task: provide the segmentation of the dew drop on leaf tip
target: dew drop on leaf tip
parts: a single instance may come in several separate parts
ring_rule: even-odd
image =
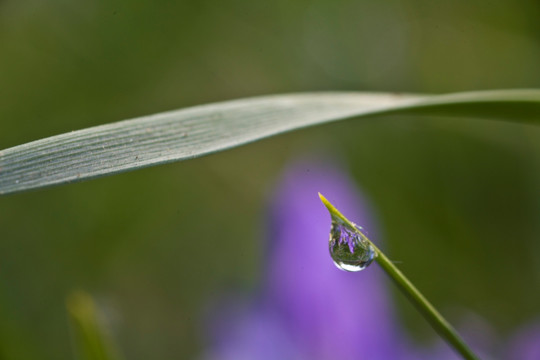
[[[374,259],[376,254],[374,249],[369,243],[359,232],[362,228],[355,225],[356,229],[352,228],[340,221],[333,220],[331,226],[329,241],[329,246],[330,254],[334,263],[339,269],[350,272],[355,272],[360,271],[369,266]]]

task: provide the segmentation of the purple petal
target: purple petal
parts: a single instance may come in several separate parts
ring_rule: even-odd
[[[210,335],[212,342],[211,349],[203,359],[235,360],[252,359],[264,360],[287,359],[303,359],[291,341],[287,329],[283,327],[280,319],[271,309],[261,304],[247,304],[241,299],[233,299],[217,307],[220,311],[211,315],[210,321],[212,325]]]
[[[510,342],[507,359],[532,360],[536,360],[540,359],[540,321],[538,321],[521,329],[513,338]]]
[[[265,296],[285,326],[293,335],[293,341],[297,347],[304,350],[309,357],[316,359],[398,359],[403,349],[381,270],[376,265],[356,274],[342,272],[336,269],[329,255],[328,244],[330,216],[316,194],[320,191],[348,217],[370,231],[371,239],[376,232],[365,199],[361,197],[342,169],[334,165],[323,165],[318,161],[301,161],[290,166],[277,188],[271,210],[271,236],[269,240],[269,262],[266,277]]]

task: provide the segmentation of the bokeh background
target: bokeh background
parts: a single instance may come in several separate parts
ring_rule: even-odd
[[[333,154],[349,167],[357,183],[374,204],[389,255],[424,293],[454,322],[468,312],[487,320],[500,336],[540,315],[540,127],[470,119],[387,117],[370,120],[352,120],[295,132],[204,158],[63,186],[0,198],[0,359],[69,359],[73,357],[65,303],[66,295],[79,288],[89,292],[97,301],[124,356],[130,359],[196,358],[204,352],[205,343],[201,320],[208,302],[233,288],[248,292],[258,286],[264,257],[265,213],[269,197],[283,167],[297,155],[315,152]],[[443,2],[424,0],[245,1],[9,0],[0,0],[0,149],[79,128],[203,103],[264,94],[326,90],[352,90],[433,93],[500,88],[540,88],[540,2],[533,0],[464,1]],[[434,334],[397,292],[394,300],[408,332],[420,343],[430,341]]]

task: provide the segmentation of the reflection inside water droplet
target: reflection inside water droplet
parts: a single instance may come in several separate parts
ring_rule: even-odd
[[[339,269],[351,272],[361,271],[367,267],[373,260],[375,256],[375,250],[363,236],[356,231],[362,229],[358,226],[354,229],[339,221],[333,220],[331,226],[329,242],[329,250],[334,263]]]

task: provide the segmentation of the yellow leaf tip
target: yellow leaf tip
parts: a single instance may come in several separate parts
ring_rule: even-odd
[[[330,211],[331,208],[333,207],[327,199],[319,192],[318,194],[320,199],[325,207]]]

